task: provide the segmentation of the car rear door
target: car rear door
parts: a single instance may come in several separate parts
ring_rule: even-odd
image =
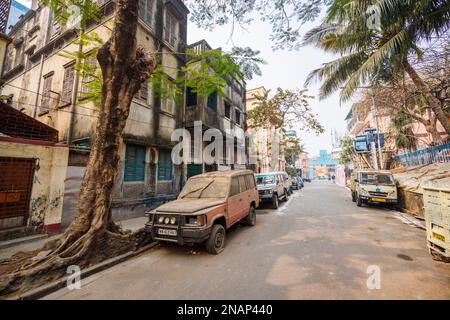
[[[242,201],[241,202],[241,207],[239,220],[247,216],[249,212],[250,204],[250,192],[249,187],[246,180],[246,176],[245,175],[241,175],[240,177],[239,175],[239,181],[241,197]]]
[[[248,189],[247,193],[249,201],[249,205],[250,204],[253,202],[255,203],[255,207],[258,207],[259,205],[259,196],[254,175],[251,174],[246,176],[247,187]]]
[[[228,213],[230,226],[240,220],[239,218],[242,214],[242,195],[240,192],[239,180],[238,177],[232,177],[230,187],[230,195],[228,199]]]

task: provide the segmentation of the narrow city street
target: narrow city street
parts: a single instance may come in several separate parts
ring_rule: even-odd
[[[287,203],[283,203],[278,210],[273,210],[264,205],[258,211],[256,227],[236,226],[229,232],[225,251],[217,256],[207,254],[201,247],[195,248],[178,247],[173,245],[157,247],[135,258],[85,279],[80,290],[62,289],[46,297],[46,299],[450,299],[450,265],[433,261],[427,251],[425,231],[402,221],[398,213],[382,208],[365,206],[359,209],[352,201],[348,190],[326,181],[307,183],[305,189],[296,192]],[[368,290],[367,281],[374,266],[381,271],[380,289]]]

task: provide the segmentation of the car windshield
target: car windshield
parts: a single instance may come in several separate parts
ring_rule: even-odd
[[[275,184],[275,180],[274,176],[270,175],[264,175],[262,176],[256,176],[257,185]]]
[[[380,185],[384,185],[391,186],[395,185],[395,182],[393,176],[389,174],[385,174],[367,173],[362,173],[361,176],[361,184]]]
[[[221,177],[217,178],[196,178],[188,180],[180,195],[180,199],[189,198],[189,199],[196,198],[226,198],[229,187],[229,179]]]

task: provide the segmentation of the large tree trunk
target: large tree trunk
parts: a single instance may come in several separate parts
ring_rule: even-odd
[[[143,48],[138,48],[136,38],[138,15],[138,0],[116,0],[115,17],[115,26],[110,39],[99,51],[97,56],[103,75],[102,100],[95,137],[92,145],[90,157],[82,183],[80,193],[80,198],[74,220],[58,242],[52,244],[50,248],[38,259],[31,260],[0,280],[0,294],[14,291],[27,284],[33,283],[39,285],[39,281],[35,281],[36,276],[44,276],[52,271],[61,274],[68,265],[75,264],[82,266],[108,257],[108,253],[113,254],[119,254],[129,250],[130,246],[135,245],[135,241],[143,239],[135,237],[128,237],[120,234],[112,221],[111,214],[112,193],[115,179],[119,165],[118,149],[129,112],[131,101],[143,82],[149,78],[155,67],[155,59],[145,52]]]
[[[431,90],[427,84],[423,80],[413,67],[411,65],[407,59],[404,59],[403,65],[406,71],[419,91],[423,96],[428,105],[430,106],[439,121],[443,126],[446,132],[446,133],[450,135],[450,122],[446,114],[442,108],[440,102],[433,94]]]

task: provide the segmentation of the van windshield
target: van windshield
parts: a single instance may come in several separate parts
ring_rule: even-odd
[[[205,198],[225,198],[229,189],[229,179],[221,177],[214,178],[196,178],[188,180],[180,195],[179,199],[189,198],[187,199],[198,198],[196,199]]]
[[[372,185],[379,185],[394,186],[395,182],[393,176],[389,174],[366,173],[365,173],[361,173],[361,184]]]
[[[261,185],[274,184],[275,182],[275,177],[272,175],[266,175],[262,176],[256,176],[257,185]]]

